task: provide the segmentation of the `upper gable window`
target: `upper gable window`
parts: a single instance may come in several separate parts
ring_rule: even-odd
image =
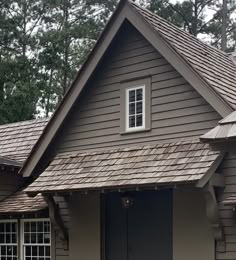
[[[131,88],[126,89],[126,131],[143,129],[145,128],[145,85],[141,85],[143,86],[139,86]]]
[[[131,80],[127,82],[122,82],[120,86],[121,87],[120,115],[120,134],[126,134],[138,132],[151,130],[151,78],[147,77],[142,79],[135,80]]]

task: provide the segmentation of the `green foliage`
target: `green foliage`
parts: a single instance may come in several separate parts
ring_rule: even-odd
[[[30,119],[40,116],[48,116],[54,111],[56,106],[60,101],[92,48],[119,0],[4,0],[0,0],[0,124],[4,123]],[[140,3],[159,15],[196,36],[209,35],[211,44],[219,47],[221,40],[222,6],[221,0],[185,0],[174,4],[167,0],[139,0]],[[234,49],[236,40],[235,25],[235,0],[228,4],[228,46],[230,50]],[[210,9],[215,13],[210,20],[206,14]]]

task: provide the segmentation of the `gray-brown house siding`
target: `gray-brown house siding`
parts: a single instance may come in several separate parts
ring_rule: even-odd
[[[64,136],[63,140],[59,143],[59,152],[78,150],[101,149],[112,147],[134,145],[142,143],[157,142],[170,142],[182,139],[198,137],[216,125],[216,123],[222,118],[161,55],[143,36],[128,24],[126,24],[117,36],[115,41],[106,56],[93,78],[86,87],[82,96],[74,109],[63,130]],[[120,126],[120,118],[125,117],[121,113],[121,88],[124,81],[134,80],[143,77],[149,77],[151,80],[151,131],[121,135]]]
[[[130,146],[130,145],[177,141],[181,139],[187,139],[197,138],[215,126],[221,117],[167,61],[154,48],[142,35],[129,25],[126,24],[125,30],[121,30],[111,48],[96,73],[90,81],[63,127],[60,137],[57,142],[57,152],[106,149],[123,146]],[[121,114],[121,90],[123,82],[143,78],[151,77],[151,131],[129,134],[121,134],[120,124]],[[56,259],[61,260],[68,259],[69,251],[63,249],[61,241],[57,235],[55,249]],[[60,203],[66,226],[70,226],[67,206],[64,202]]]
[[[226,252],[222,253],[217,251],[216,254],[216,259],[219,260],[232,260],[236,259],[236,223],[235,214],[233,213],[232,206],[225,206],[221,204],[219,205],[220,209],[220,213],[224,229],[226,244]],[[223,161],[220,166],[218,170],[218,172],[222,173],[225,177],[225,182],[226,186],[223,192],[221,192],[219,197],[219,201],[221,201],[225,199],[235,192],[236,188],[236,154],[228,154]]]

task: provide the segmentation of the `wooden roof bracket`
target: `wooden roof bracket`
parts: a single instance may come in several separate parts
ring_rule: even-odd
[[[216,197],[214,188],[211,182],[208,182],[203,189],[205,199],[206,203],[206,212],[207,216],[212,228],[214,237],[216,241],[217,250],[220,252],[225,252],[226,248],[225,237],[223,226],[221,222],[221,218],[220,217],[218,203]]]
[[[68,232],[65,226],[61,216],[59,208],[52,195],[44,195],[44,197],[48,205],[49,209],[49,216],[52,223],[58,227],[62,235],[61,240],[62,238],[64,250],[68,250],[69,246],[69,239]]]

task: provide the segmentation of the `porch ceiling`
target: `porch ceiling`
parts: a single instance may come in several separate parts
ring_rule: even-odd
[[[26,192],[30,193],[67,191],[78,190],[97,190],[135,186],[156,185],[169,185],[194,183],[200,180],[211,170],[214,163],[221,156],[219,152],[215,151],[210,151],[208,145],[200,143],[197,139],[193,141],[185,141],[167,144],[161,144],[150,146],[123,148],[112,150],[95,152],[81,153],[66,153],[60,154],[53,160],[49,166],[31,185],[26,188]]]

